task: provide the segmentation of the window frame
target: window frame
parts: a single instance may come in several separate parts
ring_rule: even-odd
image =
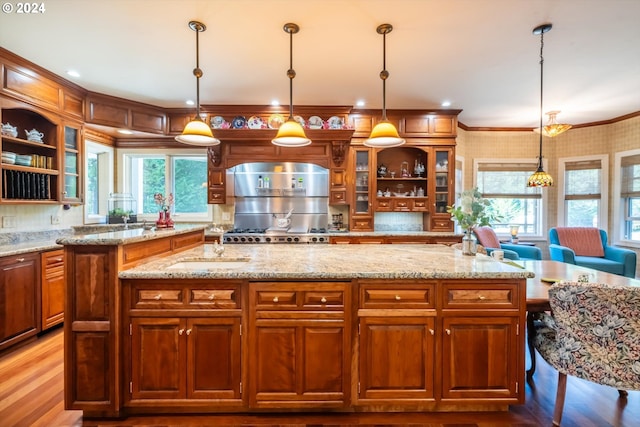
[[[481,164],[521,164],[532,165],[531,173],[535,172],[537,168],[538,160],[529,158],[476,158],[473,162],[473,186],[478,188],[478,172]],[[548,225],[547,217],[548,203],[548,192],[542,189],[540,199],[540,222],[538,230],[535,234],[529,233],[519,232],[519,237],[529,240],[546,240],[546,232]],[[495,232],[500,239],[508,239],[511,237],[509,232]],[[543,158],[543,168],[548,171],[548,161]]]
[[[148,149],[117,149],[118,167],[117,166],[118,185],[118,192],[131,193],[131,157],[141,157],[152,158],[165,157],[165,175],[167,186],[166,193],[175,193],[172,187],[173,183],[173,163],[172,158],[177,157],[202,157],[208,162],[207,149],[192,149],[188,150],[178,149],[164,149],[160,152]],[[213,222],[213,206],[207,202],[207,208],[206,213],[198,214],[172,213],[173,219],[177,222]],[[153,221],[157,220],[157,214],[142,213],[138,213],[138,221]],[[205,176],[205,183],[209,176]],[[137,209],[142,208],[138,204]]]
[[[626,198],[622,197],[622,167],[623,159],[627,157],[640,156],[640,149],[635,149],[614,153],[614,176],[612,202],[613,200],[613,210],[612,231],[610,234],[610,245],[621,245],[636,248],[640,248],[640,240],[634,240],[625,238],[626,226],[626,212],[628,208]]]
[[[85,224],[99,224],[107,222],[108,210],[108,199],[114,188],[114,177],[115,151],[114,147],[87,139],[84,142],[84,168],[86,175],[84,182],[85,202],[83,205],[83,216]],[[89,193],[89,182],[88,175],[89,167],[88,163],[90,154],[96,154],[98,157],[98,166],[99,170],[98,179],[98,214],[93,214],[88,212],[87,208]]]
[[[599,219],[597,227],[606,230],[608,222],[608,175],[609,157],[607,154],[595,155],[561,158],[558,159],[558,183],[557,222],[558,226],[566,226],[566,196],[565,189],[566,167],[567,163],[579,162],[600,161],[601,166],[600,199],[600,204],[598,216]],[[589,200],[594,200],[597,198],[589,198]]]

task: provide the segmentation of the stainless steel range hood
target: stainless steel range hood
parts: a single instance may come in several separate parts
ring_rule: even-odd
[[[329,170],[314,164],[287,162],[255,162],[237,165],[227,171],[227,177],[233,185],[235,204],[234,226],[242,228],[268,228],[274,226],[274,217],[281,217],[292,209],[290,228],[298,231],[328,226]]]

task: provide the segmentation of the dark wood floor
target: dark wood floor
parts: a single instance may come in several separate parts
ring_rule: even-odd
[[[154,416],[107,422],[83,420],[81,411],[65,411],[63,400],[63,335],[60,327],[43,336],[37,341],[17,350],[0,356],[0,426],[36,427],[101,426],[172,426],[375,426],[486,427],[492,426],[527,427],[551,425],[550,421],[554,403],[557,374],[538,356],[538,369],[531,384],[526,385],[526,405],[514,406],[509,412],[499,413],[427,414],[422,413],[400,414],[361,414],[233,415],[178,417]],[[562,425],[566,427],[601,427],[610,426],[631,427],[640,426],[640,392],[630,392],[627,399],[618,399],[618,390],[589,383],[570,377],[567,388],[567,398]]]

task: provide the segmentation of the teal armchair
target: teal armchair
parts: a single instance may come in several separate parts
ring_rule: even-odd
[[[503,250],[505,258],[513,260],[525,259],[532,260],[542,260],[542,252],[540,248],[533,246],[527,246],[514,244],[502,243],[499,240],[494,230],[491,227],[485,226],[474,228],[474,233],[479,244],[483,246],[487,250],[487,254],[490,255],[492,251],[496,249]]]
[[[549,253],[552,260],[573,264],[628,277],[634,278],[636,271],[636,252],[629,249],[609,246],[607,242],[607,234],[605,230],[589,227],[557,227],[549,229]]]

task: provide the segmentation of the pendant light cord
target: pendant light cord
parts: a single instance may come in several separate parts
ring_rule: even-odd
[[[193,73],[196,78],[196,119],[201,120],[200,111],[200,78],[202,77],[203,73],[199,66],[199,35],[200,31],[203,31],[202,26],[196,25],[195,24],[194,28],[196,35],[196,66],[193,71]]]
[[[289,111],[289,120],[293,120],[293,80],[296,74],[293,68],[293,31],[289,31],[290,39],[290,66],[287,72],[287,76],[289,77],[289,90],[290,94]]]
[[[386,107],[386,81],[389,76],[389,74],[386,68],[386,31],[383,34],[383,69],[380,74],[380,78],[382,79],[383,83],[383,90],[382,99],[383,103],[382,116],[382,120],[385,121],[387,120]]]
[[[543,129],[543,66],[544,60],[543,56],[544,38],[544,31],[541,31],[540,35],[541,39],[540,50],[540,62],[539,60],[540,68],[540,118],[539,127],[540,131],[539,140],[539,153],[538,170],[541,171],[543,170],[542,163],[542,155]]]

